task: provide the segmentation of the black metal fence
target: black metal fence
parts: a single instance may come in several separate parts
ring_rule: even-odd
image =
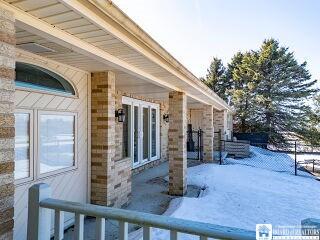
[[[203,132],[201,129],[197,130],[188,129],[187,134],[187,157],[188,159],[197,160],[203,160]]]
[[[226,141],[220,140],[220,156],[224,156],[220,161],[224,164],[239,164],[254,167],[280,172],[284,172],[296,175],[305,176],[310,176],[312,175],[320,177],[320,146],[308,145],[302,142],[296,141],[291,141],[277,147],[271,144],[250,142],[250,156],[246,157],[237,157],[229,154],[225,147]],[[243,145],[243,141],[233,141],[233,145],[241,151]]]

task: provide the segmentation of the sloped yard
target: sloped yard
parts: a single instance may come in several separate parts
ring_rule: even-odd
[[[173,217],[188,219],[222,225],[246,229],[255,231],[256,224],[261,223],[270,223],[274,225],[299,225],[302,219],[309,218],[319,218],[320,214],[320,182],[309,176],[295,176],[287,172],[277,172],[267,166],[271,165],[267,161],[272,161],[272,153],[258,148],[252,148],[252,159],[248,158],[244,160],[246,164],[217,165],[213,164],[205,164],[193,167],[188,169],[188,184],[203,186],[207,187],[201,198],[182,198],[173,200],[169,209]],[[155,230],[153,232],[155,239],[168,239],[168,233],[160,230]],[[257,157],[261,163],[260,167],[254,166],[250,166],[250,162],[256,160]],[[292,164],[290,158],[284,153],[282,161],[288,164]],[[190,236],[185,236],[181,239],[197,239]],[[267,154],[269,158],[264,158]]]

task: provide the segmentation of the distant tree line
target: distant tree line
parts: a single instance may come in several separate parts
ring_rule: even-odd
[[[225,67],[220,59],[214,57],[207,71],[207,75],[201,79],[206,84],[235,109],[235,119],[234,117],[235,129],[239,132],[268,132],[270,142],[280,144],[286,141],[286,136],[290,135],[313,144],[320,144],[320,138],[319,126],[320,118],[320,95],[316,95],[318,90],[316,86],[317,81],[311,79],[311,75],[307,69],[307,62],[300,64],[295,58],[294,53],[289,51],[288,47],[281,46],[277,40],[273,39],[268,39],[264,41],[259,49],[245,52],[239,52],[235,54],[228,65]]]

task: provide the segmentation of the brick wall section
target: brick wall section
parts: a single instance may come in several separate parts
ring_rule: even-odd
[[[14,222],[13,218],[14,214],[14,139],[15,135],[14,116],[14,101],[15,55],[15,35],[14,18],[12,14],[0,8],[0,239],[13,239],[13,230]]]
[[[169,92],[169,140],[168,144],[169,162],[169,194],[174,195],[184,195],[187,187],[186,184],[187,157],[187,151],[186,146],[187,136],[186,132],[187,130],[187,106],[186,97],[185,93],[179,92]]]
[[[113,179],[112,199],[111,200],[114,207],[121,207],[125,206],[129,203],[131,199],[132,179],[132,172],[131,174],[132,165],[131,158],[123,158],[125,159],[121,159],[115,160],[114,168],[115,168],[112,175]]]
[[[222,134],[221,138],[224,139],[224,135],[226,130],[227,120],[227,112],[225,111],[220,111],[214,110],[213,113],[213,121],[214,131],[217,132],[220,130],[221,130],[221,134]],[[218,150],[218,141],[219,137],[217,133],[215,133],[214,136],[214,150]]]
[[[202,112],[203,122],[202,120],[203,140],[203,160],[205,161],[212,162],[213,160],[213,140],[214,136],[213,119],[213,106],[211,105],[205,105]]]
[[[163,115],[169,113],[169,103],[167,102],[162,102],[160,106],[160,147],[161,161],[163,162],[168,160],[168,139],[169,123],[168,123],[163,120]]]

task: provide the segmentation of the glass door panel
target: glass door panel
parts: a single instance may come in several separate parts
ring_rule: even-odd
[[[152,107],[151,112],[151,157],[156,157],[157,153],[157,116],[156,112],[157,113],[156,109],[153,109]]]
[[[122,152],[122,158],[126,158],[131,156],[131,134],[131,105],[125,104],[123,104],[122,107],[124,109],[125,117],[123,124],[123,128],[122,147],[123,145]]]
[[[149,108],[147,107],[143,107],[142,116],[143,114],[142,119],[143,131],[142,135],[143,139],[142,138],[143,154],[143,160],[146,161],[148,160],[149,156]]]
[[[134,105],[136,106],[134,106],[133,127],[133,160],[134,164],[140,163],[139,162],[139,127],[139,106]]]

